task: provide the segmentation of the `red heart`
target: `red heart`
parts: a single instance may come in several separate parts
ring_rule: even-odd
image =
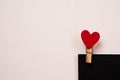
[[[91,48],[92,46],[96,44],[100,37],[100,36],[98,32],[94,32],[91,34],[90,35],[89,31],[85,30],[83,32],[82,30],[81,37],[82,39],[87,48]]]

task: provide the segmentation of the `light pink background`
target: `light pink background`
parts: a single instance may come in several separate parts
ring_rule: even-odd
[[[0,0],[0,80],[77,80],[77,54],[80,54],[85,53],[85,47],[81,40],[80,35],[81,31],[85,29],[91,30],[90,31],[90,32],[97,31],[100,33],[101,37],[100,41],[94,47],[94,52],[95,54],[100,53],[119,53],[120,51],[120,1],[118,0]]]

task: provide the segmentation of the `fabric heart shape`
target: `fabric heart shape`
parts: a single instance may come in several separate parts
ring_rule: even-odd
[[[84,30],[83,32],[82,30],[81,37],[84,43],[88,49],[92,47],[96,44],[100,37],[99,33],[97,32],[93,32],[91,35],[88,30]]]

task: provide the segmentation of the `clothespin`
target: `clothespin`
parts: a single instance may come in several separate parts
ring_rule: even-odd
[[[82,37],[83,42],[86,46],[86,63],[92,63],[92,57],[93,51],[93,47],[98,41],[100,37],[99,33],[97,32],[93,32],[91,35],[88,30],[83,30],[81,34],[81,39]]]

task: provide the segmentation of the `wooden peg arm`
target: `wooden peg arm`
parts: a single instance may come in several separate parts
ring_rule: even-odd
[[[92,58],[93,48],[88,48],[90,49],[86,48],[86,63],[92,63]]]

